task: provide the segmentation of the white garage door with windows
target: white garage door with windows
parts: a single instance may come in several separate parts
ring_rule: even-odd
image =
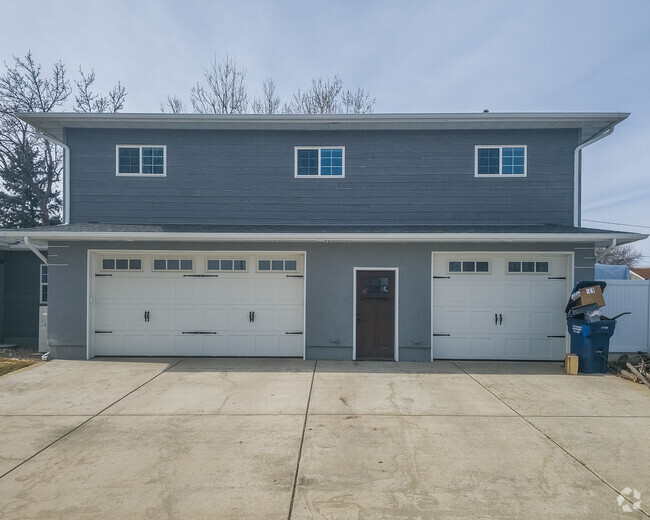
[[[304,302],[304,253],[223,252],[215,253],[193,252],[135,252],[97,251],[91,253],[89,333],[89,356],[303,356]]]
[[[524,360],[563,360],[567,345],[564,309],[571,287],[571,256],[566,254],[534,253],[530,254],[514,253],[468,254],[434,253],[432,272],[432,359],[501,359]]]

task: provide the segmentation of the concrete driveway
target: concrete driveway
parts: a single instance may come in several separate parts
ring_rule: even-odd
[[[53,361],[0,377],[0,519],[112,518],[262,519],[451,518],[650,518],[650,390],[612,376],[565,376],[559,363],[440,362],[434,364],[326,362],[270,359],[108,359],[89,361]],[[619,504],[616,498],[628,488],[630,500]],[[641,493],[640,508],[634,509],[634,489]]]

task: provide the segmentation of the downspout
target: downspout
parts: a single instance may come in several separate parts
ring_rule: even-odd
[[[595,259],[595,263],[599,263],[605,256],[607,254],[614,248],[615,248],[617,244],[617,240],[616,239],[612,239],[610,245],[602,252],[598,255],[597,255]]]
[[[594,143],[603,138],[613,133],[616,122],[605,129],[601,131],[589,140],[579,145],[574,152],[574,227],[580,227],[580,199],[581,189],[579,189],[581,165],[580,151],[587,146]]]
[[[63,188],[63,224],[69,224],[70,216],[69,196],[70,188],[70,169],[69,165],[70,161],[70,148],[64,143],[57,139],[47,135],[42,132],[37,130],[38,133],[45,139],[56,145],[61,146],[64,150],[64,155]]]
[[[23,240],[25,244],[46,266],[48,264],[47,259],[31,242],[28,236],[24,236]]]

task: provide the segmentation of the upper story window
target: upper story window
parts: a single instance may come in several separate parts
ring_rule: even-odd
[[[345,177],[345,148],[328,146],[320,147],[297,147],[295,149],[295,162],[294,177],[314,178],[321,177]]]
[[[526,176],[527,170],[526,145],[511,145],[507,146],[475,146],[475,176]]]
[[[117,175],[134,176],[134,175],[151,176],[166,176],[166,145],[117,145],[116,150],[116,169]]]

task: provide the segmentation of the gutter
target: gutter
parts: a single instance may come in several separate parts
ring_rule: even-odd
[[[34,245],[31,241],[29,237],[30,236],[24,236],[23,240],[25,244],[46,266],[48,264],[47,259]]]
[[[615,239],[612,239],[610,245],[602,252],[598,255],[597,255],[595,259],[595,263],[599,263],[612,249],[616,247],[617,243],[617,239],[613,238]]]
[[[379,243],[384,242],[398,243],[417,242],[423,243],[432,242],[580,242],[588,243],[601,242],[610,242],[615,238],[623,243],[646,239],[648,235],[640,234],[608,232],[598,233],[206,233],[202,232],[192,233],[164,232],[68,232],[64,231],[34,232],[26,236],[25,231],[6,231],[2,234],[6,237],[30,238],[39,240],[92,241],[102,241],[133,242],[137,241],[222,242],[345,242]]]
[[[63,224],[69,224],[69,212],[70,172],[70,149],[65,143],[49,135],[38,129],[37,130],[38,134],[48,141],[63,148],[64,150],[64,156],[63,187]]]
[[[581,216],[580,207],[580,199],[581,191],[580,187],[581,159],[580,153],[582,149],[613,133],[616,123],[613,123],[585,142],[577,146],[574,152],[574,224],[573,222],[574,227],[580,227]]]

